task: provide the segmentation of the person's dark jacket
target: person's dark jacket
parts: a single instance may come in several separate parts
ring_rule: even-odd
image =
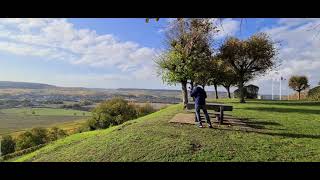
[[[197,86],[197,87],[193,89],[190,95],[195,98],[195,105],[205,105],[205,100],[207,97],[207,95],[204,89],[200,87]]]

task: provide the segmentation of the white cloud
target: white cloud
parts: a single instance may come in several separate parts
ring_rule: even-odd
[[[97,67],[113,67],[125,72],[128,71],[133,71],[140,68],[147,61],[152,61],[155,53],[155,49],[141,46],[138,43],[126,41],[120,41],[110,34],[98,35],[94,30],[84,29],[76,29],[73,24],[69,23],[66,19],[0,19],[0,37],[1,41],[0,46],[0,50],[20,55],[37,56],[45,58],[43,59],[60,60],[65,61],[71,64],[86,65]]]
[[[310,84],[314,86],[318,82],[320,81],[319,68],[320,70],[320,44],[319,40],[320,36],[316,36],[320,31],[320,19],[279,19],[277,24],[273,27],[264,28],[264,31],[270,35],[275,42],[280,42],[279,53],[278,57],[282,62],[278,69],[279,74],[278,75],[273,72],[271,72],[265,76],[255,80],[256,83],[263,85],[269,80],[273,78],[278,78],[281,76],[285,76],[288,80],[290,76],[295,75],[304,75],[309,76]]]
[[[217,27],[217,28],[219,31],[216,35],[215,33],[215,38],[220,39],[224,38],[228,36],[234,36],[239,31],[240,27],[240,23],[239,21],[234,19],[228,18],[229,19],[224,19],[220,21],[220,20],[215,19],[214,22]]]

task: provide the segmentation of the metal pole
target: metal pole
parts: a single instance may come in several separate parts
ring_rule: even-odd
[[[281,100],[281,87],[282,75],[280,78],[280,93],[279,100]]]
[[[273,91],[273,77],[272,80],[272,100],[274,100]]]
[[[2,136],[0,136],[0,162],[1,160],[2,153],[1,148],[2,150],[1,146],[2,140]]]

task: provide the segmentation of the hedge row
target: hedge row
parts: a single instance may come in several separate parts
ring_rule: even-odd
[[[5,155],[1,158],[4,160],[7,160],[13,158],[26,154],[33,152],[36,150],[40,149],[40,148],[45,146],[47,144],[40,144],[40,145],[32,147],[19,151],[17,151],[13,153]]]

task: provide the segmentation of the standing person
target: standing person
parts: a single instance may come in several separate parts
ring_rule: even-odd
[[[212,128],[212,126],[209,115],[208,114],[206,107],[206,103],[205,99],[207,98],[207,95],[204,89],[198,85],[196,85],[196,86],[192,91],[190,95],[192,96],[190,97],[194,97],[195,101],[195,103],[196,119],[198,123],[198,127],[203,128],[200,115],[200,109],[202,109],[208,124],[209,124],[209,128]]]

